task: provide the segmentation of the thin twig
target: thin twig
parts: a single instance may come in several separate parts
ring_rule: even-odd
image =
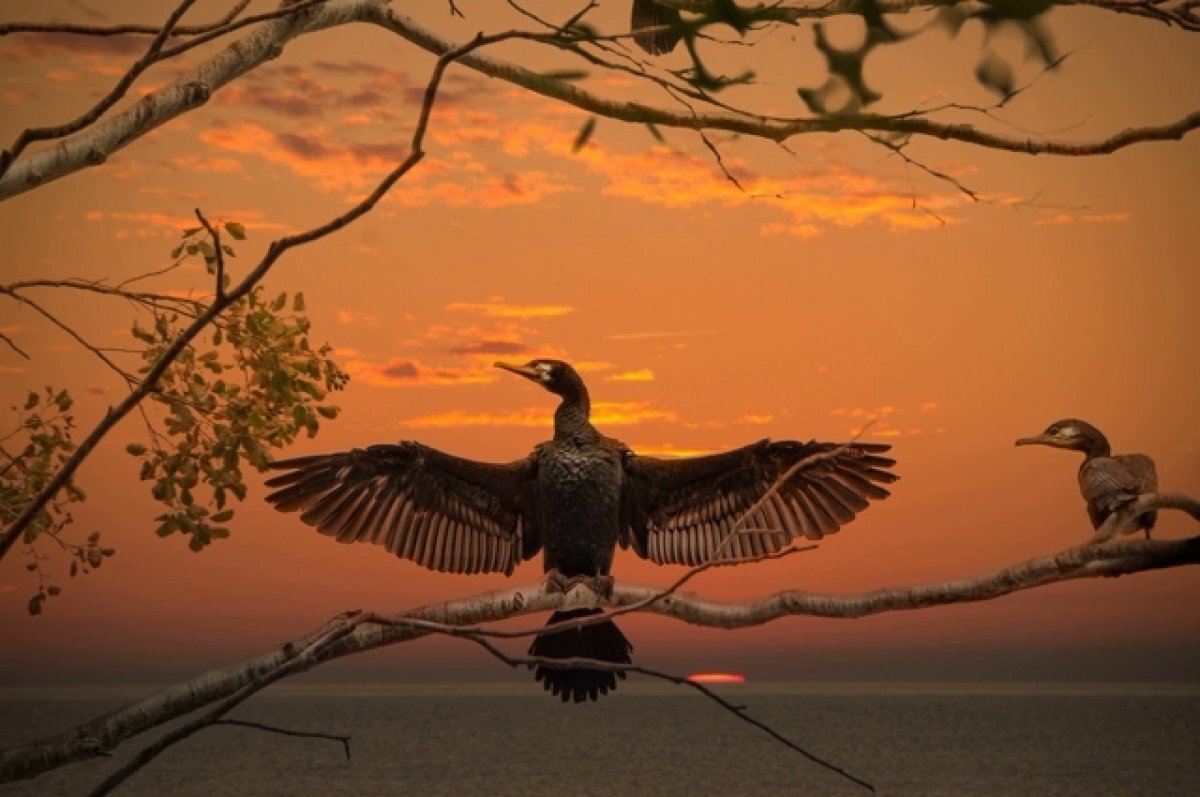
[[[11,337],[4,332],[0,331],[0,339],[12,349],[17,354],[27,360],[31,359],[28,353],[21,349]]]
[[[136,377],[124,370],[105,354],[103,350],[87,341],[80,333],[36,302],[6,286],[0,286],[0,294],[6,294],[16,301],[29,307],[66,333],[78,343],[97,357],[106,365],[116,373],[128,384],[132,385],[137,382]]]
[[[733,704],[705,685],[682,676],[636,665],[581,658],[556,659],[540,657],[512,657],[485,639],[468,635],[469,640],[478,644],[499,660],[515,669],[523,667],[531,669],[538,666],[556,669],[569,669],[584,668],[623,673],[636,673],[683,686],[689,686],[727,710],[739,719],[763,731],[782,744],[811,761],[875,793],[875,788],[871,783],[820,757],[789,739],[764,722],[749,715],[747,707]]]
[[[351,753],[350,742],[352,737],[348,735],[341,735],[313,732],[297,731],[252,721],[225,718],[215,721],[212,725],[221,725],[245,727],[297,738],[315,738],[341,742],[347,760],[351,760]]]
[[[212,239],[215,254],[216,270],[216,278],[215,297],[216,301],[224,301],[224,285],[225,277],[224,258],[219,231],[212,226],[199,208],[195,208],[195,214]]]

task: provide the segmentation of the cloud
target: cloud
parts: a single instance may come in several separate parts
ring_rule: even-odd
[[[400,388],[406,387],[451,386],[470,384],[484,384],[496,381],[497,377],[490,368],[483,366],[456,368],[431,366],[410,358],[393,357],[382,364],[354,358],[346,362],[343,367],[355,380],[377,387]]]
[[[708,330],[680,330],[676,331],[657,331],[605,334],[603,339],[612,340],[635,340],[680,337],[706,335],[714,334]]]
[[[606,381],[627,382],[649,382],[654,380],[654,375],[651,369],[645,368],[622,372],[605,377]]]
[[[553,425],[553,409],[546,405],[526,407],[504,413],[482,412],[470,412],[459,410],[414,417],[401,421],[401,425],[411,428],[448,428],[488,426],[495,427],[548,427]],[[593,402],[591,416],[593,423],[602,426],[635,425],[652,421],[672,422],[678,419],[675,412],[655,408],[648,402]]]
[[[200,226],[198,220],[193,216],[181,216],[155,211],[109,211],[91,210],[84,213],[84,219],[93,222],[100,222],[104,220],[133,223],[137,228],[135,234],[138,238],[159,235],[170,237],[177,236],[181,230]],[[288,229],[286,225],[265,220],[261,211],[246,209],[214,213],[208,216],[215,225],[227,220],[235,220],[243,224],[246,229],[282,231]],[[118,230],[118,237],[128,237],[130,233],[126,230]]]
[[[245,121],[238,124],[207,130],[200,134],[201,142],[219,150],[254,155],[287,168],[300,177],[313,181],[319,189],[334,192],[362,191],[374,185],[409,155],[407,144],[394,142],[374,143],[334,140],[327,129],[318,125],[302,133],[276,133],[255,122]],[[419,169],[389,193],[387,200],[408,207],[440,206],[488,208],[533,204],[551,195],[578,190],[555,175],[541,170],[510,170],[500,174],[480,173],[466,166],[450,161],[427,158]]]
[[[85,56],[90,58],[122,56],[135,58],[143,55],[147,46],[147,37],[139,35],[83,36],[65,33],[28,33],[17,36],[6,37],[5,47],[0,50],[0,60],[23,61],[59,58],[65,55],[75,58]]]
[[[719,453],[725,449],[703,448],[688,448],[678,447],[673,444],[667,443],[666,444],[648,445],[638,444],[629,446],[639,455],[667,458],[687,458],[703,456]]]
[[[345,325],[359,325],[374,328],[381,326],[376,314],[360,313],[340,308],[336,310],[338,323]]]
[[[512,355],[523,354],[529,352],[529,347],[522,343],[514,341],[498,340],[481,340],[460,345],[446,350],[449,353],[466,356],[495,355]]]
[[[453,302],[444,306],[447,311],[473,313],[495,318],[508,318],[523,319],[553,317],[570,314],[576,310],[573,306],[544,304],[511,304],[498,297],[484,302]]]
[[[775,416],[770,413],[747,413],[738,418],[735,422],[740,424],[755,425],[762,425],[767,424],[773,421]]]
[[[934,401],[924,401],[919,404],[919,409],[923,412],[928,412],[936,410],[939,406],[938,402]]]
[[[1037,226],[1058,226],[1079,223],[1099,225],[1117,224],[1128,223],[1131,214],[1125,212],[1093,213],[1079,213],[1063,211],[1052,213],[1046,213],[1034,221]]]

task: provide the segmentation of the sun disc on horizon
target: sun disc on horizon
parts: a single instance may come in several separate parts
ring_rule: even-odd
[[[688,675],[686,680],[696,683],[709,684],[718,684],[743,683],[746,679],[744,675],[739,673],[723,672],[701,672]]]

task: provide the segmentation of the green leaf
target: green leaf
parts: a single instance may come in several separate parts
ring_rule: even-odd
[[[42,605],[45,595],[40,593],[31,598],[27,606],[28,613],[35,616],[41,613],[42,609]]]
[[[279,312],[286,306],[287,298],[286,291],[277,296],[275,300],[271,303],[270,308],[272,312]]]
[[[33,409],[39,403],[40,399],[37,393],[30,391],[27,396],[23,409],[27,411]]]
[[[577,153],[585,146],[592,136],[595,130],[596,124],[596,117],[593,115],[586,120],[581,127],[572,145],[571,150],[573,154]]]
[[[297,292],[293,300],[293,311],[298,313],[300,312],[304,312],[306,308],[304,297],[302,292]]]
[[[244,225],[236,222],[226,222],[224,226],[227,232],[236,240],[245,240],[246,237]]]
[[[146,453],[148,447],[137,443],[131,443],[126,446],[127,453],[134,456],[140,456]]]
[[[329,419],[334,419],[339,415],[340,408],[335,406],[318,406],[314,409],[323,417]]]
[[[194,227],[190,228],[187,228],[182,231],[181,237],[186,238],[197,233],[201,231],[202,227]]]
[[[222,523],[231,519],[234,514],[234,510],[230,509],[215,513],[210,517],[211,521],[217,523]]]

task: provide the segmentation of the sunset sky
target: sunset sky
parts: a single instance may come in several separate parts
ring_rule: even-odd
[[[1164,490],[1200,496],[1200,134],[1093,158],[1031,157],[916,139],[907,154],[977,192],[978,202],[856,133],[793,137],[785,147],[712,133],[739,191],[695,134],[664,128],[662,144],[642,128],[603,119],[579,153],[571,145],[587,114],[461,67],[451,68],[430,127],[426,160],[359,223],[283,258],[264,282],[268,293],[304,291],[315,342],[328,341],[352,382],[336,399],[342,416],[280,455],[291,456],[409,438],[481,461],[515,460],[548,435],[554,398],[490,365],[548,355],[576,362],[590,387],[597,426],[645,454],[680,455],[721,450],[761,438],[847,440],[873,419],[866,437],[892,443],[900,477],[891,497],[803,556],[705,574],[688,588],[712,599],[749,599],[787,588],[839,593],[963,578],[1075,545],[1092,533],[1075,482],[1078,454],[1012,445],[1062,416],[1084,417],[1106,432],[1116,451],[1152,455]],[[244,222],[249,235],[230,266],[236,280],[279,235],[312,227],[343,211],[403,157],[433,58],[382,29],[357,24],[302,37],[206,103],[94,167],[0,204],[1,283],[38,277],[119,280],[162,268],[197,206],[211,218]],[[118,553],[93,574],[69,580],[37,619],[24,609],[37,584],[18,548],[0,566],[0,684],[161,682],[258,654],[352,607],[388,612],[540,578],[540,561],[527,562],[510,578],[435,574],[369,545],[341,546],[267,507],[257,475],[227,539],[196,555],[181,537],[154,537],[156,506],[125,447],[146,434],[132,419],[108,437],[77,476],[90,498],[75,514],[78,537],[99,529]],[[791,619],[731,634],[651,617],[622,620],[640,663],[688,672],[733,670],[753,679],[1193,679],[1200,670],[1200,571],[1189,569],[1050,586],[990,602],[847,621]],[[1200,107],[1200,35],[1084,8],[1050,15],[1063,68],[1039,78],[1014,38],[993,45],[1017,57],[1019,82],[1037,82],[991,119],[957,115],[1004,133],[1092,141],[1131,126],[1169,123]],[[146,47],[145,38],[0,37],[0,146],[7,147],[24,127],[66,122],[96,100]],[[32,356],[28,361],[0,345],[3,408],[43,385],[71,388],[81,429],[89,429],[125,389],[111,371],[28,308],[0,296],[0,329]],[[983,34],[969,24],[955,40],[940,28],[871,56],[866,75],[883,112],[995,99],[973,79]],[[808,25],[764,35],[712,63],[732,73],[753,64],[760,84],[730,93],[729,101],[784,115],[806,114],[794,91],[823,81]],[[426,640],[330,667],[328,678],[509,678],[476,650],[449,640]],[[161,22],[174,3],[19,0],[3,4],[5,19]],[[130,346],[131,308],[116,300],[44,291],[35,297],[101,346]],[[530,24],[499,3],[458,1],[467,19],[452,19],[445,3],[402,4],[424,24],[454,39]],[[612,98],[679,105],[628,78],[594,73],[581,86]],[[664,586],[681,574],[619,552],[613,571],[619,582]],[[151,70],[133,87],[132,98],[165,85],[222,47],[217,43]],[[525,43],[488,53],[545,71],[579,65]],[[155,289],[205,295],[213,289],[202,268],[190,264],[155,281]],[[629,4],[609,0],[593,14],[602,32],[624,30]],[[1156,537],[1192,535],[1196,523],[1177,513],[1162,514]],[[228,4],[204,1],[184,21],[211,20]],[[559,20],[565,3],[528,4]],[[653,63],[679,69],[688,59],[677,52]],[[833,28],[836,41],[854,42],[853,25]]]

